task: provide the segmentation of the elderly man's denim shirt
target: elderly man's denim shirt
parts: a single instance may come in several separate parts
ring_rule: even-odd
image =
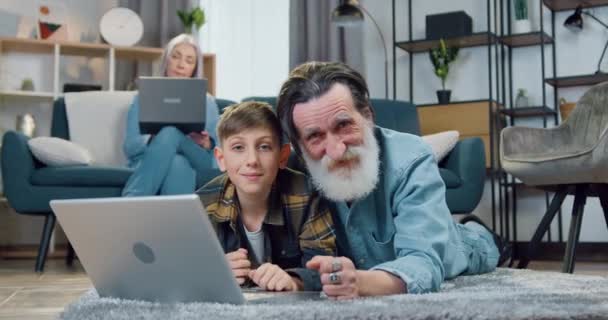
[[[375,133],[380,149],[380,178],[375,190],[365,198],[354,201],[349,208],[345,202],[334,203],[339,221],[338,245],[344,247],[346,251],[341,253],[350,257],[358,269],[368,269],[383,270],[401,278],[407,285],[407,293],[421,293],[438,290],[444,279],[449,279],[461,274],[474,274],[492,271],[496,266],[499,254],[491,234],[482,226],[475,224],[460,225],[454,222],[445,200],[445,186],[439,172],[438,167],[430,147],[417,136],[376,127]]]

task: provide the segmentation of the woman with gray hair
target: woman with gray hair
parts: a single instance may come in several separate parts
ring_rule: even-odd
[[[139,126],[139,97],[135,97],[129,110],[127,118],[126,134],[122,149],[129,161],[128,165],[135,170],[127,182],[122,192],[123,196],[140,196],[161,194],[165,195],[193,193],[197,187],[197,177],[203,172],[212,168],[218,168],[213,156],[213,149],[217,140],[215,133],[215,128],[219,118],[219,113],[215,99],[207,93],[205,130],[201,132],[192,132],[186,135],[179,130],[172,126],[163,127],[155,136],[142,135]],[[161,75],[167,77],[201,78],[203,66],[202,54],[192,35],[181,34],[170,40],[162,56]]]

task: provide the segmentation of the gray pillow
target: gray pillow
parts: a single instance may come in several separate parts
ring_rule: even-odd
[[[446,131],[428,135],[421,137],[425,142],[431,146],[433,152],[437,162],[440,162],[444,157],[448,155],[458,142],[459,138],[459,131]]]
[[[70,141],[53,137],[37,137],[28,140],[29,148],[36,159],[48,166],[57,167],[83,165],[88,165],[92,163],[93,159],[89,151],[83,147],[76,144]]]

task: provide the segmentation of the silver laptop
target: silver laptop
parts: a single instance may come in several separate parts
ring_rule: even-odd
[[[179,302],[213,302],[242,304],[247,301],[258,303],[284,303],[321,298],[318,292],[282,293],[270,293],[257,290],[242,291],[232,274],[222,248],[209,221],[207,214],[197,195],[170,196],[53,200],[50,204],[84,268],[100,296],[168,303]]]
[[[140,107],[139,114],[140,129],[143,134],[155,134],[161,129],[166,126],[174,126],[186,134],[192,132],[199,132],[205,130],[206,112],[206,103],[207,83],[207,79],[189,78],[145,77],[138,78],[139,100]]]

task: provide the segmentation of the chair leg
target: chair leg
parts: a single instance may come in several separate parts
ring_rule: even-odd
[[[35,272],[43,272],[45,263],[52,234],[55,224],[55,219],[56,221],[55,215],[51,213],[46,216],[39,248],[37,257],[36,261]]]
[[[536,252],[538,246],[541,242],[542,238],[549,228],[551,223],[562,204],[568,192],[569,185],[559,187],[552,200],[550,205],[542,219],[534,234],[524,255],[523,254],[516,268],[522,269],[527,267],[530,261],[534,256]]]
[[[597,193],[600,199],[601,206],[602,206],[606,224],[608,229],[608,185],[604,184],[600,184],[594,186]]]
[[[66,261],[66,265],[71,267],[72,265],[73,267],[73,263],[75,256],[75,252],[70,242],[68,240],[67,246],[68,244],[67,250]]]
[[[586,203],[586,192],[588,188],[588,185],[577,185],[574,203],[572,211],[572,215],[566,250],[562,267],[562,272],[567,273],[573,273],[575,260],[575,252],[579,239],[581,226],[585,203]]]

